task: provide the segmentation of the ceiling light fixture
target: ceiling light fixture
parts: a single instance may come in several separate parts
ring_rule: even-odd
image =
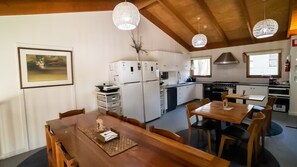
[[[204,34],[200,34],[200,25],[199,23],[200,17],[197,18],[198,22],[198,34],[195,35],[192,39],[192,44],[195,48],[199,48],[204,47],[207,43],[207,38]],[[206,28],[206,26],[203,27]]]
[[[113,21],[116,27],[121,30],[131,30],[135,29],[138,25],[140,20],[140,14],[138,9],[134,4],[124,1],[126,2],[123,2],[122,2],[115,6],[114,10],[112,15]]]
[[[278,28],[278,24],[275,20],[271,19],[266,19],[266,12],[265,10],[266,2],[267,1],[263,0],[264,2],[264,19],[256,23],[254,27],[253,28],[253,35],[258,39],[270,37],[274,35],[277,32]]]

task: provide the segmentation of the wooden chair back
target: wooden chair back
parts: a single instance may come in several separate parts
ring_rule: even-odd
[[[160,135],[171,139],[177,141],[181,143],[184,143],[184,141],[183,137],[180,136],[170,131],[162,129],[155,128],[154,126],[150,126],[149,128],[150,132],[152,132]]]
[[[250,134],[249,142],[250,140],[252,141],[256,140],[260,134],[264,123],[265,123],[265,116],[262,112],[258,112],[260,113],[256,113],[258,114],[253,118],[251,123],[247,129],[247,130]]]
[[[121,116],[115,112],[110,111],[106,111],[106,114],[110,116],[114,117],[118,119],[123,119],[123,116]]]
[[[188,124],[188,128],[191,128],[191,120],[190,120],[192,116],[195,116],[196,118],[196,122],[198,122],[198,116],[190,112],[196,109],[201,106],[198,102],[189,102],[191,103],[187,103],[186,106],[186,115]]]
[[[271,123],[271,117],[272,111],[272,107],[268,105],[266,105],[266,106],[262,111],[261,109],[261,114],[262,112],[265,116],[265,119],[263,127],[263,132],[261,133],[265,133],[262,135],[266,135],[267,129],[270,125]]]
[[[69,155],[63,146],[61,142],[57,141],[56,143],[55,141],[56,153],[57,167],[65,167],[66,164],[66,167],[75,167],[77,166],[77,162],[74,159],[74,158]]]
[[[268,101],[266,105],[267,106],[271,106],[272,108],[275,103],[277,99],[277,97],[275,96],[270,96],[268,99]]]
[[[228,95],[228,92],[221,92],[221,96],[222,102],[225,98],[226,100],[226,96]]]
[[[204,105],[210,102],[210,99],[208,98],[204,98],[200,100],[202,106],[203,105]]]
[[[123,117],[123,120],[131,124],[135,125],[144,129],[146,129],[146,124],[137,120],[137,119],[125,117]]]
[[[77,109],[68,111],[63,113],[59,113],[59,119],[61,119],[67,117],[76,115],[81,114],[85,114],[85,109],[83,108],[81,109]]]
[[[55,165],[56,163],[56,156],[55,143],[57,140],[57,138],[54,133],[50,130],[50,126],[49,125],[45,125],[46,142],[46,146],[48,159],[48,165],[49,167],[53,166],[57,166]]]

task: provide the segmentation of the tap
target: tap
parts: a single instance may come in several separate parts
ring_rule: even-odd
[[[178,70],[177,75],[177,84],[179,84],[181,79],[180,72]]]

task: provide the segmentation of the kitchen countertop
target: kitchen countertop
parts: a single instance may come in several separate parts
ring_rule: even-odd
[[[209,84],[215,82],[213,81],[199,81],[195,82],[188,82],[176,84],[162,85],[161,88],[165,88],[166,90],[166,88],[179,87],[188,85],[197,84]],[[241,85],[256,86],[266,86],[281,87],[290,87],[290,85],[288,84],[271,85],[268,84],[270,83],[258,83],[244,82],[240,82],[238,83],[237,84],[237,85]]]

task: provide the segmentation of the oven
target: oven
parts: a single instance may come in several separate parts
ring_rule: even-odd
[[[289,108],[290,98],[290,89],[289,85],[269,85],[268,88],[268,96],[276,96],[277,98],[276,102],[275,102],[274,106],[272,106],[274,111],[284,112],[288,112]]]
[[[236,93],[236,84],[237,86],[238,82],[236,82],[220,81],[216,81],[211,84],[212,86],[210,98],[212,101],[215,100],[219,101],[223,100],[221,98],[221,93],[224,92],[228,92],[229,94],[234,93]],[[228,99],[229,101],[234,102],[235,102],[235,99]]]

